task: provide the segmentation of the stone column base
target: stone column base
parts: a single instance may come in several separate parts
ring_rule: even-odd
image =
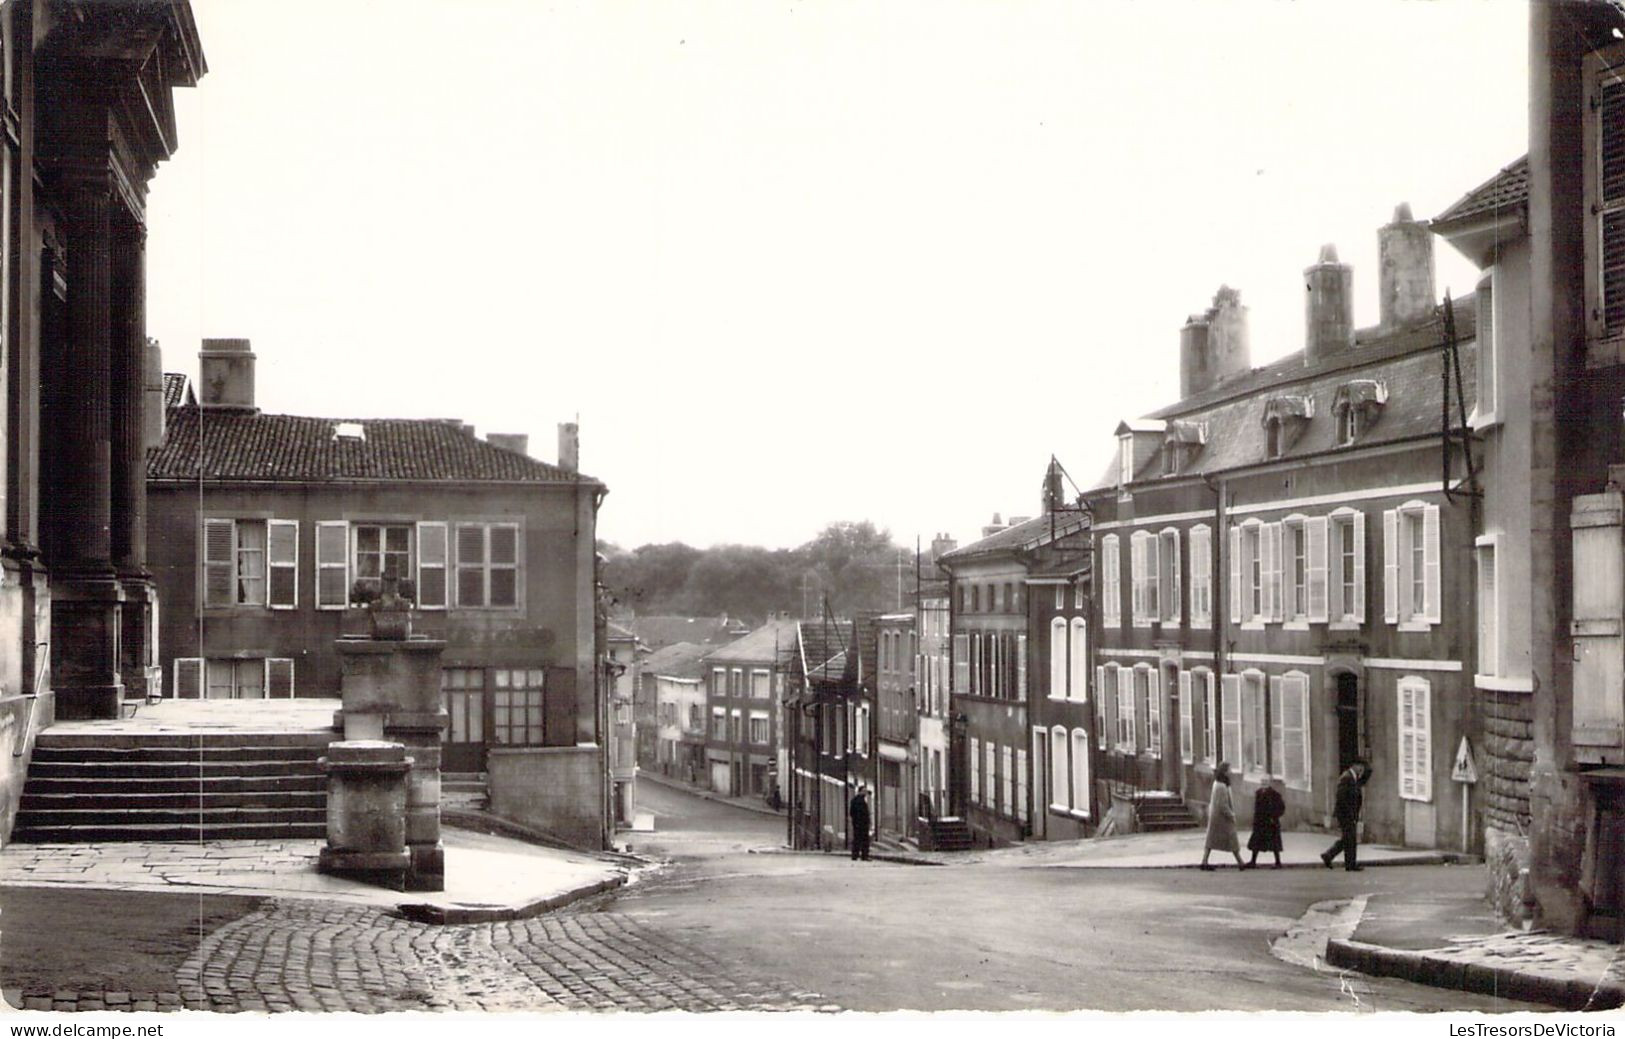
[[[51,588],[51,624],[50,641],[52,684],[56,694],[56,717],[63,720],[120,718],[125,690],[118,671],[122,597],[120,586],[112,575],[69,573],[53,577]]]

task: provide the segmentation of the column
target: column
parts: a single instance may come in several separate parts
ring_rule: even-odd
[[[122,592],[119,670],[127,695],[140,696],[147,690],[147,668],[154,663],[151,633],[154,595],[153,583],[146,567],[146,477],[147,446],[145,423],[145,228],[137,216],[119,205],[112,220],[112,271],[110,379],[111,499],[111,549]]]

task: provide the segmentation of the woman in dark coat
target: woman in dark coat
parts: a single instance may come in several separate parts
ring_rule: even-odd
[[[1281,782],[1277,777],[1268,777],[1256,792],[1253,813],[1252,831],[1248,843],[1251,854],[1250,866],[1256,866],[1259,852],[1268,851],[1274,854],[1276,869],[1282,868],[1281,853],[1283,848],[1280,824],[1285,808],[1284,799],[1279,789]]]

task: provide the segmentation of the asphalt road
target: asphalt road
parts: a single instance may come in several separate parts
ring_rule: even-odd
[[[634,845],[675,856],[673,866],[601,903],[600,907],[737,958],[850,1009],[1107,1010],[1501,1011],[1542,1009],[1531,1005],[1329,970],[1315,972],[1274,958],[1268,947],[1315,903],[1381,890],[1451,890],[1480,881],[1477,872],[1465,867],[1395,867],[1350,874],[1340,871],[1081,870],[989,865],[931,867],[852,861],[842,856],[750,852],[782,841],[782,821],[651,784],[641,784],[640,801],[656,813],[656,831]]]

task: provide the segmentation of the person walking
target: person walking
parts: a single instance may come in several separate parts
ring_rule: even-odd
[[[1357,758],[1339,777],[1335,793],[1334,814],[1341,831],[1340,839],[1320,856],[1323,863],[1329,870],[1339,852],[1344,856],[1345,868],[1350,872],[1364,869],[1357,862],[1358,823],[1363,803],[1363,788],[1370,775],[1370,765]]]
[[[1248,843],[1251,856],[1248,867],[1256,867],[1260,851],[1268,851],[1274,853],[1274,869],[1282,868],[1281,855],[1283,848],[1280,822],[1285,810],[1285,803],[1280,789],[1283,783],[1278,777],[1267,776],[1255,795],[1252,828]]]
[[[871,813],[868,801],[868,790],[866,786],[859,786],[849,805],[849,813],[851,828],[851,858],[855,861],[859,859],[866,861],[870,859],[870,839]]]
[[[1234,856],[1238,870],[1248,868],[1240,856],[1232,796],[1230,787],[1231,777],[1229,763],[1221,761],[1216,767],[1208,814],[1206,837],[1200,869],[1210,871],[1216,868],[1209,864],[1209,855],[1215,850],[1229,852]]]

